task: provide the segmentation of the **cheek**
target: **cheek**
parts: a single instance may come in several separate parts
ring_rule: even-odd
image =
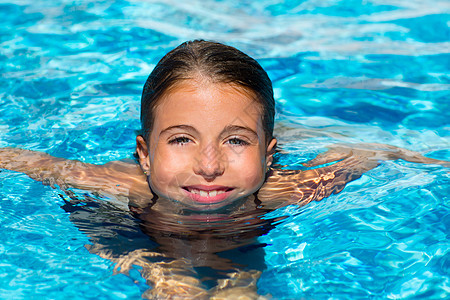
[[[186,181],[186,178],[192,175],[189,171],[191,159],[189,154],[178,151],[174,151],[169,147],[162,146],[157,148],[154,152],[155,153],[150,160],[150,179],[152,188],[162,191],[164,191],[171,186],[178,186],[181,182]]]
[[[230,169],[232,169],[233,176],[237,176],[235,178],[242,182],[245,187],[250,188],[256,187],[259,188],[263,181],[265,176],[265,171],[264,164],[265,160],[261,158],[261,155],[256,151],[244,151],[241,153],[233,156],[230,160]]]

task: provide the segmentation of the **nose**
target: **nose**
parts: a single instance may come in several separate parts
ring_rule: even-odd
[[[225,168],[224,160],[222,156],[218,147],[210,144],[205,147],[201,148],[197,157],[194,167],[194,173],[203,177],[207,181],[213,181],[216,177],[221,176],[224,172]]]

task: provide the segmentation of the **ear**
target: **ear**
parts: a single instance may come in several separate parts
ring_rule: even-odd
[[[273,155],[275,152],[277,144],[277,141],[274,137],[269,143],[266,150],[266,161],[267,167],[271,167],[270,166],[272,163],[273,159]]]
[[[144,173],[148,173],[150,169],[150,164],[148,148],[147,144],[143,136],[139,134],[136,138],[136,152],[138,155],[139,159],[139,163]]]

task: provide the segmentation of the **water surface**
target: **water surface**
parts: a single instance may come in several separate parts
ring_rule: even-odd
[[[142,85],[155,64],[167,51],[186,40],[197,38],[214,39],[237,47],[260,61],[273,80],[278,110],[276,134],[284,151],[277,157],[278,163],[294,169],[324,150],[327,145],[339,142],[382,142],[418,151],[429,157],[450,160],[450,113],[449,90],[450,8],[447,1],[322,1],[191,1],[188,5],[175,1],[8,1],[0,0],[0,145],[44,151],[53,155],[97,164],[132,157],[135,133],[139,128],[139,104]],[[289,206],[264,215],[263,219],[278,221],[254,243],[263,246],[266,267],[258,283],[258,293],[280,299],[353,299],[446,298],[450,295],[449,272],[449,171],[439,166],[395,161],[385,163],[350,184],[339,194],[303,207]],[[100,199],[83,191],[74,191],[77,204],[59,190],[33,181],[24,175],[2,170],[0,176],[0,275],[0,294],[2,298],[103,299],[139,298],[148,287],[136,266],[127,274],[113,275],[114,263],[87,250],[101,241],[125,252],[153,246],[135,219],[110,199]],[[81,212],[98,214],[89,223],[76,221]]]

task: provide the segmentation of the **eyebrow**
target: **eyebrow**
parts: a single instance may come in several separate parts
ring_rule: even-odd
[[[222,136],[233,133],[242,133],[242,132],[253,135],[253,136],[258,137],[258,135],[255,131],[248,127],[237,125],[228,125],[221,131],[220,136]],[[190,125],[182,124],[180,125],[176,125],[170,126],[164,129],[160,132],[160,135],[173,130],[183,130],[191,132],[195,134],[199,133],[197,129]]]
[[[258,135],[255,131],[248,127],[237,125],[227,125],[222,131],[220,135],[221,136],[223,136],[232,133],[245,133],[250,134],[256,137],[258,137]]]
[[[160,132],[160,136],[161,135],[165,133],[176,129],[181,130],[183,130],[191,132],[195,134],[198,134],[198,130],[194,127],[190,125],[181,124],[183,125],[176,125],[170,126],[164,129]]]

